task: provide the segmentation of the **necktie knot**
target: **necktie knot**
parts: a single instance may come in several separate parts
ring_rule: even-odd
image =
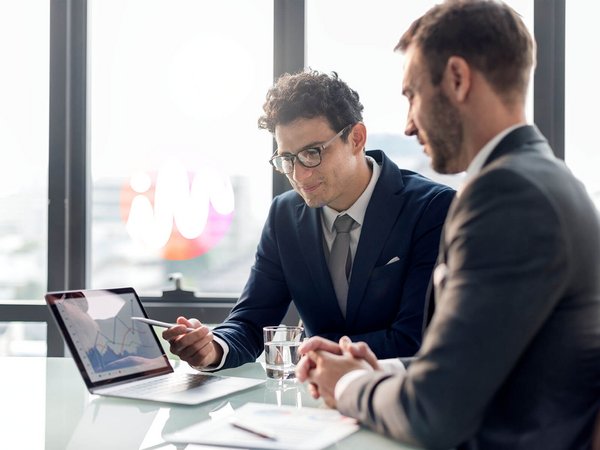
[[[339,216],[335,219],[334,223],[334,227],[337,233],[348,233],[351,231],[352,227],[355,222],[354,219],[347,214]]]

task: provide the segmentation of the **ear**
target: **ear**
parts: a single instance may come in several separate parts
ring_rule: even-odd
[[[349,135],[348,139],[352,144],[354,153],[361,151],[365,148],[367,136],[366,126],[361,122],[354,125]]]
[[[466,101],[472,85],[472,71],[468,63],[464,58],[456,56],[452,56],[448,59],[445,70],[443,82],[445,86],[447,93],[453,97],[455,101],[462,103]]]

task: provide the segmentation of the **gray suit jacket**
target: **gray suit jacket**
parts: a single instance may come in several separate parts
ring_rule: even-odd
[[[434,272],[435,311],[420,350],[404,376],[365,374],[349,385],[338,405],[342,413],[359,418],[365,425],[411,444],[431,448],[512,449],[572,449],[589,448],[594,417],[600,404],[600,226],[596,209],[582,186],[553,154],[536,127],[526,126],[509,133],[494,150],[480,174],[467,185],[451,206],[443,233],[438,263]]]

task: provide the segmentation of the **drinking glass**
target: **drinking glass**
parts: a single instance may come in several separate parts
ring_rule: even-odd
[[[297,326],[277,325],[279,326],[269,326],[263,328],[266,372],[268,378],[282,380],[295,378],[295,369],[301,355],[298,352],[298,348],[303,339],[303,327]]]

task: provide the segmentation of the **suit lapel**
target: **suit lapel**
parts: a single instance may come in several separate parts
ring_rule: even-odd
[[[428,326],[435,311],[436,302],[434,276],[436,269],[440,266],[445,266],[446,262],[447,244],[447,240],[445,235],[446,229],[446,224],[450,222],[455,210],[458,200],[458,196],[455,196],[450,205],[444,225],[441,231],[439,246],[437,259],[430,278],[426,294],[423,325],[423,335]]]
[[[297,207],[298,233],[299,245],[304,259],[314,284],[315,290],[322,299],[320,307],[324,309],[323,313],[327,313],[327,310],[336,310],[340,320],[342,320],[342,316],[336,301],[336,296],[326,263],[323,244],[323,237],[321,221],[321,208],[309,208],[304,202]]]
[[[398,173],[393,171],[392,164],[382,152],[373,152],[369,155],[376,159],[377,163],[382,162],[381,173],[368,205],[359,242],[353,264],[347,304],[346,322],[350,324],[354,323],[359,306],[364,299],[364,294],[372,272],[383,249],[405,201],[401,193],[404,186],[402,178]]]

